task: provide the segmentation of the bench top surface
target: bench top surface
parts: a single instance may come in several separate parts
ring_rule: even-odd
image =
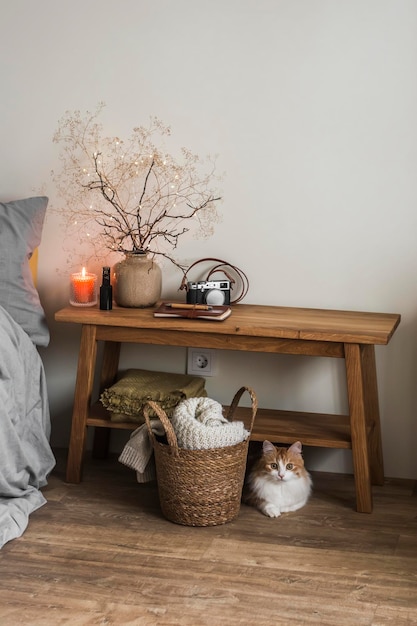
[[[400,322],[401,318],[400,314],[334,310],[245,304],[232,305],[232,314],[224,321],[193,320],[182,318],[157,318],[153,316],[154,308],[137,309],[125,308],[115,306],[111,311],[102,311],[97,307],[78,307],[68,306],[58,311],[55,315],[56,321],[80,324],[138,329],[150,329],[158,331],[178,331],[188,333],[202,333],[269,338],[274,339],[287,339],[384,345],[388,343]]]

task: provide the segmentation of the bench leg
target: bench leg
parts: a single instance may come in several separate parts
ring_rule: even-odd
[[[367,513],[372,513],[372,498],[371,477],[367,431],[367,420],[366,413],[367,405],[365,388],[366,380],[361,351],[361,346],[357,344],[345,344],[345,357],[351,433],[352,451],[355,478],[357,511]]]
[[[368,438],[368,446],[371,476],[371,481],[373,485],[384,485],[384,468],[380,419],[377,380],[375,357],[375,349],[374,345],[361,345],[361,351],[365,399],[365,409]]]
[[[114,383],[116,379],[118,370],[121,345],[119,342],[113,342],[105,341],[104,346],[103,358],[100,381],[100,394]],[[111,428],[95,427],[92,456],[98,459],[107,458],[110,441]]]
[[[97,351],[96,332],[96,326],[92,325],[82,325],[81,337],[74,400],[70,440],[66,474],[66,481],[72,483],[79,483],[81,480],[83,459],[87,432],[87,421],[89,408],[91,404],[91,399],[94,380],[94,375]]]

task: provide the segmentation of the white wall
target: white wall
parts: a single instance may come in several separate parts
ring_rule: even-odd
[[[227,174],[223,186],[222,223],[208,242],[184,241],[178,255],[188,262],[207,255],[228,259],[246,271],[251,283],[247,303],[401,312],[403,321],[389,346],[376,349],[386,475],[417,478],[416,382],[417,378],[417,209],[416,147],[417,143],[417,3],[413,0],[151,0],[41,0],[16,0],[2,4],[1,83],[0,197],[7,200],[30,195],[44,188],[54,205],[57,197],[48,172],[57,164],[57,148],[51,142],[57,122],[67,109],[93,110],[101,99],[107,103],[103,118],[108,134],[125,135],[155,114],[171,125],[179,145],[186,145],[201,154],[219,153],[219,169]],[[263,406],[336,412],[347,410],[342,362],[316,359],[219,353],[219,375],[207,381],[210,394],[225,403],[238,387],[245,383],[254,387]],[[68,265],[57,218],[49,215],[40,252],[40,290],[53,334],[50,347],[42,352],[47,373],[53,420],[53,443],[67,445],[76,362],[79,329],[55,325],[53,313],[68,302]],[[137,347],[123,350],[123,364],[184,371],[185,349]],[[307,452],[310,468],[350,472],[350,453],[317,449]],[[164,294],[174,294],[181,276],[168,266],[164,270]]]

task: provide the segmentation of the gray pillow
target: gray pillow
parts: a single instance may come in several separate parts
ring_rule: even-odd
[[[48,197],[35,197],[0,204],[0,303],[20,326],[25,330],[35,344],[39,346],[48,346],[50,336],[44,311],[40,301],[38,292],[34,284],[29,264],[29,260],[35,249],[40,244],[44,219],[48,202]]]

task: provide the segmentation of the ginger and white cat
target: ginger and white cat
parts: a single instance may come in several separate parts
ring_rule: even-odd
[[[295,511],[305,505],[311,493],[312,483],[311,477],[305,468],[302,453],[302,444],[298,441],[288,448],[277,447],[268,441],[263,441],[262,454],[255,462],[249,473],[243,492],[242,502],[257,508],[268,517],[278,517],[283,513]]]

